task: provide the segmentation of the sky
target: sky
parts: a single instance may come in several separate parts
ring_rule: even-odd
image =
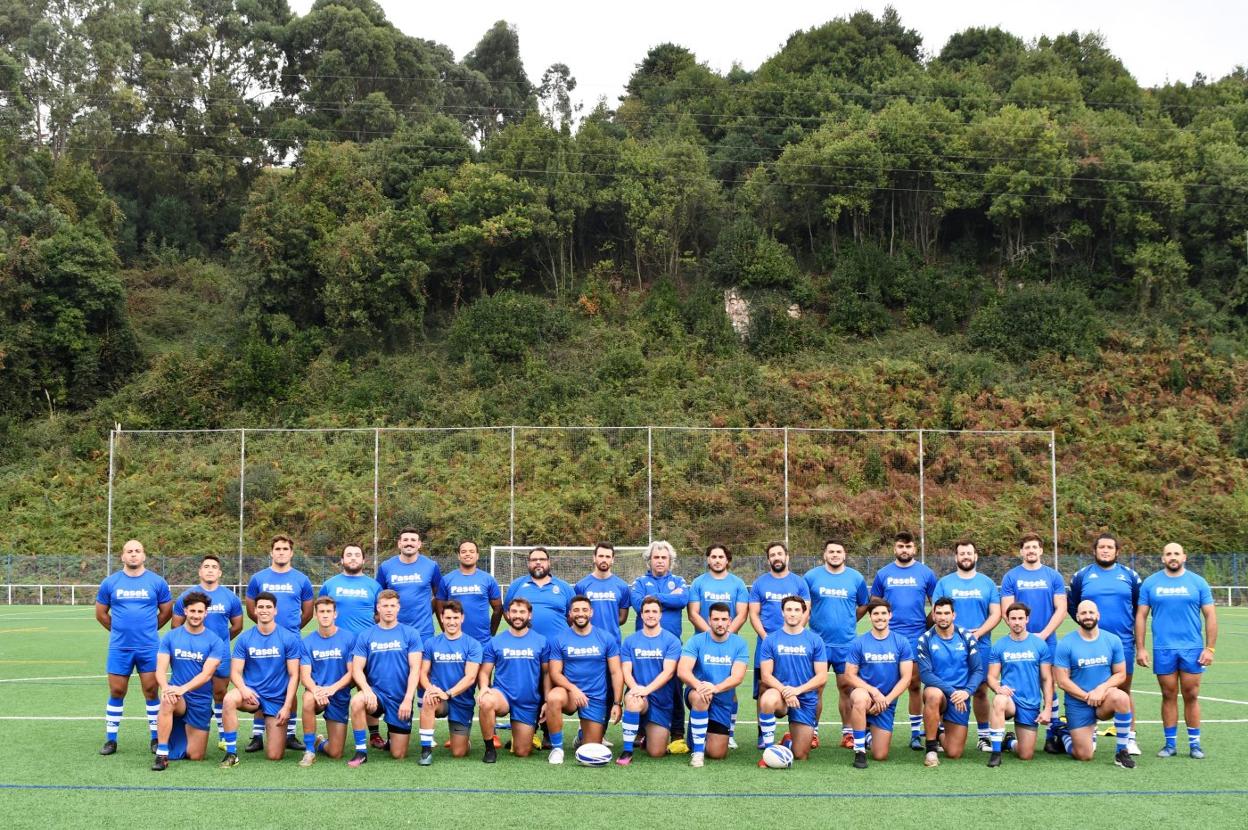
[[[1190,82],[1198,71],[1215,80],[1248,61],[1248,1],[1196,0],[1183,4],[1153,0],[1056,0],[1022,3],[1005,0],[892,0],[888,2],[757,2],[685,0],[633,0],[619,5],[549,0],[538,2],[413,3],[409,0],[379,0],[390,21],[407,34],[446,44],[460,60],[499,18],[516,26],[526,71],[535,85],[546,67],[555,62],[566,63],[579,84],[572,97],[590,109],[602,95],[614,106],[633,70],[651,47],[669,41],[693,50],[699,61],[722,73],[737,62],[750,71],[780,49],[790,34],[863,9],[878,16],[888,4],[897,9],[903,25],[920,32],[927,53],[937,55],[951,34],[975,26],[998,26],[1028,41],[1071,31],[1102,33],[1109,48],[1144,87],[1173,81]],[[293,12],[305,14],[313,0],[290,0]]]

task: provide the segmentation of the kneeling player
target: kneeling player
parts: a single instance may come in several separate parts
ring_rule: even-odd
[[[411,716],[415,703],[422,662],[422,640],[416,628],[398,622],[400,602],[397,592],[391,588],[379,592],[377,605],[378,623],[358,635],[354,646],[352,669],[354,681],[360,692],[351,699],[350,710],[356,754],[346,763],[352,768],[367,762],[368,734],[367,717],[384,718],[387,722],[390,754],[395,759],[406,758],[412,726]]]
[[[988,767],[998,767],[1001,762],[1001,754],[1006,735],[1004,729],[1007,719],[1014,718],[1016,735],[1014,749],[1020,761],[1034,758],[1038,725],[1050,723],[1050,707],[1041,703],[1051,700],[1053,695],[1052,660],[1047,644],[1028,630],[1030,608],[1023,602],[1014,602],[1005,615],[1010,634],[992,645],[987,683],[995,694],[990,711],[990,730],[991,751]]]
[[[949,759],[958,759],[963,754],[967,737],[972,697],[984,680],[983,662],[977,650],[977,642],[972,632],[954,625],[956,614],[952,599],[943,596],[933,604],[932,615],[935,624],[919,638],[916,659],[923,684],[924,719],[926,747],[925,766],[933,767],[939,764],[938,745],[942,745]],[[937,736],[943,720],[944,738]]]
[[[570,628],[556,637],[549,656],[551,688],[546,698],[546,722],[551,731],[552,750],[547,760],[552,764],[562,764],[564,755],[561,743],[562,715],[578,714],[584,743],[602,742],[608,720],[613,723],[620,721],[622,710],[623,677],[620,666],[620,648],[617,639],[591,626],[592,605],[586,596],[576,596],[569,605]]]
[[[1058,644],[1054,661],[1054,671],[1057,685],[1064,691],[1066,715],[1069,731],[1067,749],[1076,760],[1087,761],[1092,759],[1095,751],[1094,736],[1098,720],[1113,718],[1117,742],[1115,765],[1130,769],[1137,765],[1127,749],[1132,717],[1130,697],[1118,687],[1126,678],[1124,650],[1120,636],[1099,631],[1099,612],[1095,603],[1086,599],[1078,605],[1076,614],[1079,630],[1067,634]]]
[[[869,727],[872,758],[880,762],[887,759],[893,729],[896,699],[910,687],[910,678],[914,671],[913,657],[908,639],[890,630],[891,606],[887,601],[876,598],[867,603],[866,614],[871,622],[871,629],[853,640],[846,658],[846,678],[851,687],[851,723],[854,746],[854,768],[866,769],[867,731]]]
[[[628,689],[622,718],[623,750],[616,763],[626,767],[631,761],[637,735],[643,723],[645,727],[645,748],[650,757],[663,757],[666,753],[672,724],[674,679],[682,644],[676,636],[661,627],[663,605],[657,597],[647,596],[642,600],[639,615],[643,628],[626,638],[622,646],[621,662],[624,679]]]
[[[759,721],[764,749],[774,743],[777,716],[788,716],[794,758],[805,761],[809,754],[817,725],[817,709],[820,695],[828,677],[826,649],[822,638],[802,625],[807,606],[803,597],[789,596],[782,600],[783,627],[769,635],[761,645],[761,685],[763,689],[759,699]],[[758,765],[765,766],[761,758]]]
[[[485,746],[483,763],[496,763],[495,730],[498,715],[509,715],[513,738],[512,751],[516,756],[527,757],[534,749],[532,741],[540,718],[542,705],[544,678],[548,669],[547,642],[543,636],[531,630],[532,604],[522,597],[516,597],[508,604],[507,615],[508,629],[491,639],[486,646],[479,674],[478,706],[480,711],[480,727]]]
[[[318,749],[330,758],[341,758],[344,750],[352,683],[351,663],[355,637],[350,631],[337,626],[337,606],[334,598],[323,596],[314,602],[314,613],[319,627],[304,638],[301,662],[301,679],[304,687],[303,710],[304,755],[300,762],[301,768],[310,766],[315,762]],[[316,717],[324,714],[327,738],[316,735]]]
[[[447,599],[438,611],[443,632],[424,644],[421,685],[424,690],[423,703],[419,717],[421,746],[420,765],[427,766],[432,763],[436,717],[447,717],[452,757],[465,757],[469,750],[469,737],[475,703],[473,693],[483,659],[483,652],[480,642],[463,634],[462,627],[464,616],[461,602]]]
[[[294,712],[302,645],[296,635],[275,623],[277,600],[271,592],[263,591],[253,599],[257,625],[241,634],[235,643],[231,668],[231,679],[235,687],[226,694],[223,703],[223,739],[226,744],[225,755],[220,763],[222,769],[238,765],[237,745],[238,711],[256,713],[264,717],[267,736],[265,751],[269,760],[280,760],[284,754],[286,726]]]
[[[206,751],[213,704],[211,681],[218,667],[228,656],[226,642],[203,626],[210,600],[204,593],[192,591],[183,600],[185,624],[170,631],[160,642],[156,670],[160,704],[157,720],[157,750],[152,770],[165,771],[169,759],[203,760]]]
[[[732,720],[736,707],[736,689],[744,679],[749,663],[749,650],[741,636],[729,632],[732,613],[727,603],[717,602],[710,605],[706,619],[709,629],[693,636],[683,647],[676,675],[687,686],[686,701],[689,705],[691,746],[690,767],[703,767],[705,757],[721,759],[727,756]]]

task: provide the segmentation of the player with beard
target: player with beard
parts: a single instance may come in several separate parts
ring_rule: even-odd
[[[824,543],[823,564],[809,570],[804,576],[811,595],[810,625],[823,638],[829,669],[835,674],[838,699],[838,709],[842,724],[842,748],[853,748],[852,730],[849,724],[849,701],[851,690],[845,677],[845,655],[856,634],[856,625],[863,615],[869,598],[869,592],[865,579],[859,571],[846,565],[846,548],[840,540],[832,539]],[[820,688],[816,718],[816,725],[821,718],[823,706],[823,688]]]
[[[543,688],[547,684],[548,658],[548,644],[545,638],[531,629],[532,606],[526,598],[518,597],[509,601],[507,608],[507,630],[493,637],[485,648],[478,677],[479,691],[477,700],[481,731],[485,744],[484,763],[495,763],[497,759],[495,730],[498,716],[508,715],[514,740],[512,752],[519,757],[527,757],[533,750],[533,740],[543,707]]]
[[[337,612],[337,625],[355,636],[374,625],[376,597],[382,588],[377,581],[363,573],[365,559],[362,547],[357,544],[349,544],[343,547],[341,558],[341,573],[327,579],[318,595],[334,599]]]
[[[955,545],[955,571],[941,578],[936,585],[932,600],[948,598],[952,601],[958,627],[967,630],[975,638],[982,665],[983,677],[987,677],[992,642],[991,633],[1001,619],[1000,592],[993,581],[977,571],[978,554],[974,544],[969,540],[960,540]],[[977,726],[977,746],[980,751],[990,751],[988,686],[985,682],[973,693],[972,704]]]
[[[1121,642],[1118,636],[1099,630],[1099,613],[1095,603],[1085,599],[1077,607],[1076,618],[1080,629],[1068,634],[1059,642],[1053,664],[1056,684],[1065,692],[1065,705],[1069,734],[1063,737],[1067,749],[1076,760],[1090,761],[1095,753],[1095,730],[1098,720],[1113,718],[1117,742],[1114,764],[1131,770],[1136,764],[1126,747],[1131,720],[1129,697],[1119,688],[1126,676],[1124,654]]]
[[[607,722],[616,723],[621,720],[623,697],[623,678],[620,662],[620,643],[592,626],[592,605],[586,597],[573,597],[569,610],[570,628],[557,636],[549,651],[549,669],[551,687],[547,695],[546,715],[551,735],[552,749],[548,760],[552,764],[563,763],[562,734],[562,715],[578,714],[581,733],[587,743],[600,743],[604,737]]]

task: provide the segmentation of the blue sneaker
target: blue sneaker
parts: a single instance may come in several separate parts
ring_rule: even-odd
[[[922,736],[917,735],[913,735],[910,740],[909,749],[917,751],[922,751],[924,748],[924,742]]]
[[[1167,758],[1174,757],[1178,754],[1176,746],[1169,745],[1165,745],[1162,749],[1158,751],[1157,756],[1159,758]]]
[[[1191,746],[1189,754],[1191,758],[1199,760],[1205,758],[1205,755],[1202,749],[1199,745]]]

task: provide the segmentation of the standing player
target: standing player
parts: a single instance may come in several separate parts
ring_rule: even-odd
[[[172,629],[160,642],[156,673],[160,692],[160,707],[158,715],[158,744],[152,770],[164,771],[170,759],[202,760],[205,756],[212,709],[212,680],[218,665],[228,658],[226,642],[205,627],[204,622],[210,599],[202,592],[190,592],[183,602],[186,617],[184,626]]]
[[[337,615],[335,624],[354,635],[370,628],[374,625],[376,597],[382,588],[377,581],[363,573],[365,558],[362,547],[357,544],[347,544],[343,549],[341,559],[342,572],[326,580],[318,595],[322,597],[328,597],[334,600]]]
[[[840,540],[827,540],[823,553],[823,564],[812,569],[803,576],[809,589],[811,602],[810,625],[822,638],[825,645],[829,667],[835,675],[838,698],[838,708],[842,725],[842,748],[853,748],[852,730],[849,724],[849,701],[851,690],[845,678],[845,655],[856,634],[857,623],[864,614],[869,595],[865,579],[860,572],[846,565],[846,548]],[[821,717],[823,705],[823,689],[820,689],[816,718],[816,725]]]
[[[1181,690],[1184,701],[1184,714],[1191,758],[1205,758],[1200,739],[1200,714],[1199,695],[1203,671],[1213,663],[1218,630],[1217,621],[1210,587],[1202,577],[1185,569],[1186,553],[1181,545],[1171,542],[1162,549],[1163,570],[1155,573],[1145,580],[1141,590],[1135,628],[1137,660],[1142,667],[1153,666],[1162,694],[1162,716],[1165,744],[1157,757],[1171,757],[1177,753],[1177,696]],[[1145,650],[1146,624],[1150,610],[1152,615],[1153,650],[1151,658]],[[1202,641],[1202,615],[1204,623],[1204,637]]]
[[[1101,630],[1118,636],[1122,640],[1127,677],[1120,688],[1131,698],[1136,653],[1135,644],[1135,619],[1142,580],[1134,570],[1118,562],[1119,545],[1115,537],[1104,532],[1093,542],[1093,562],[1076,572],[1071,581],[1068,596],[1068,610],[1076,608],[1082,599],[1089,599],[1095,602],[1101,615],[1100,626]],[[1133,757],[1140,755],[1134,726],[1135,706],[1132,696],[1132,727],[1129,733],[1128,750]]]
[[[448,600],[441,604],[439,618],[443,633],[425,642],[421,672],[421,687],[425,690],[419,718],[421,749],[419,764],[424,767],[432,764],[436,718],[445,716],[448,721],[452,757],[465,757],[469,750],[469,738],[475,702],[474,692],[483,658],[481,642],[464,634],[462,627],[464,616],[462,605],[456,600]]]
[[[278,534],[271,541],[271,566],[255,574],[248,583],[245,595],[248,616],[254,621],[258,621],[255,605],[259,593],[269,593],[276,598],[276,624],[291,633],[298,642],[303,626],[312,618],[313,587],[308,577],[292,566],[293,542],[289,536]],[[253,720],[252,739],[245,748],[245,752],[256,752],[263,748],[263,734],[265,730],[262,716]],[[286,749],[302,750],[302,744],[295,735],[295,718],[287,720]]]
[[[1001,608],[1004,615],[1014,601],[1024,602],[1031,610],[1027,629],[1044,640],[1052,655],[1056,655],[1056,632],[1067,612],[1067,600],[1065,584],[1059,572],[1041,563],[1042,549],[1040,537],[1035,534],[1028,534],[1019,539],[1021,563],[1006,573],[1001,585]],[[1043,751],[1052,754],[1062,754],[1064,726],[1061,720],[1055,689],[1051,704],[1051,716]]]
[[[683,578],[673,572],[676,561],[675,551],[667,541],[652,541],[647,551],[648,571],[634,581],[631,590],[632,607],[640,615],[641,603],[648,595],[658,599],[663,609],[661,627],[679,640],[682,636],[684,612],[689,602],[688,586]],[[684,738],[685,714],[683,702],[680,698],[679,681],[673,677],[670,682],[673,705],[671,724],[671,740],[666,749],[673,754],[684,754],[690,751]],[[641,631],[642,622],[638,616],[636,630]]]
[[[809,589],[804,579],[789,570],[789,555],[786,545],[780,542],[769,543],[765,551],[769,570],[757,577],[751,587],[749,598],[749,620],[758,637],[755,649],[752,696],[757,703],[760,692],[762,646],[769,633],[781,630],[784,624],[782,601],[790,596],[797,596],[809,602],[810,596]],[[757,747],[763,749],[762,725],[760,721]],[[801,622],[804,626],[808,618],[807,613]]]
[[[912,534],[901,530],[894,537],[894,561],[880,569],[875,576],[870,592],[872,597],[887,600],[892,611],[890,630],[907,638],[912,656],[916,652],[918,639],[927,629],[927,603],[933,596],[937,579],[933,571],[924,564],[915,560],[915,543]],[[918,670],[911,672],[908,699],[909,722],[911,735],[910,746],[912,750],[923,750],[923,742],[920,734],[923,724],[920,677]]]
[[[731,719],[736,709],[736,689],[744,679],[749,661],[748,647],[742,638],[729,630],[732,613],[727,603],[715,602],[710,605],[706,617],[710,629],[694,635],[683,647],[677,669],[678,679],[687,686],[686,701],[689,705],[691,748],[690,767],[703,768],[705,757],[724,759],[729,751],[729,736]]]
[[[817,726],[817,705],[827,678],[827,655],[822,637],[804,626],[808,613],[806,599],[792,595],[782,601],[781,606],[784,622],[781,629],[770,634],[762,643],[760,668],[763,691],[759,699],[759,721],[765,748],[774,742],[777,717],[787,716],[794,757],[799,760],[807,760]],[[760,758],[759,767],[766,767],[765,762]]]
[[[235,637],[241,633],[243,627],[242,602],[231,589],[220,584],[222,569],[220,558],[212,554],[205,554],[202,559],[198,573],[200,582],[197,587],[189,588],[174,601],[171,628],[181,627],[185,622],[185,599],[190,593],[198,591],[206,595],[210,601],[203,625],[223,640],[227,647],[227,656],[220,661],[212,683],[213,713],[219,737],[222,730],[222,702],[229,686],[230,668],[229,647]],[[225,749],[220,743],[218,748]]]
[[[733,615],[729,625],[729,633],[738,633],[748,620],[749,590],[741,578],[730,572],[732,557],[731,551],[723,544],[711,544],[706,551],[707,571],[694,579],[689,594],[688,617],[697,633],[711,630],[704,609],[717,602],[726,603]],[[734,695],[734,707],[730,725],[729,748],[736,749],[735,728],[737,716],[736,700]],[[677,695],[682,701],[684,696],[678,685]]]
[[[1004,730],[1007,719],[1014,718],[1016,735],[1014,748],[1019,760],[1031,760],[1034,756],[1037,725],[1049,723],[1051,715],[1050,702],[1053,692],[1052,657],[1045,642],[1026,629],[1031,610],[1024,602],[1014,602],[1006,615],[1009,635],[992,645],[987,682],[994,693],[990,718],[990,752],[988,767],[998,767],[1001,762],[1001,752],[1007,736]]]
[[[562,715],[578,714],[585,742],[602,742],[608,721],[619,722],[622,713],[623,689],[619,642],[591,626],[592,606],[586,597],[573,597],[569,610],[570,628],[557,636],[549,651],[549,670],[551,686],[546,698],[546,721],[550,728],[552,747],[548,761],[552,764],[562,764],[564,756],[562,745]]]
[[[478,706],[480,711],[480,726],[485,745],[484,763],[495,763],[497,759],[495,727],[498,715],[508,715],[513,736],[513,753],[520,757],[527,757],[534,748],[532,743],[537,727],[543,702],[543,687],[548,667],[547,643],[544,637],[531,630],[532,606],[526,598],[518,597],[511,600],[507,607],[508,629],[492,638],[485,648],[479,676]]]
[[[346,764],[354,769],[367,762],[368,739],[367,717],[385,718],[387,726],[389,752],[394,759],[406,758],[412,725],[412,718],[421,671],[423,644],[419,633],[415,628],[399,622],[401,607],[398,591],[383,588],[377,600],[378,621],[374,626],[357,636],[353,650],[352,669],[353,679],[359,691],[352,699],[349,707],[356,753]]]
[[[1095,729],[1098,721],[1112,716],[1117,740],[1115,765],[1130,769],[1137,765],[1127,750],[1127,738],[1131,721],[1129,697],[1119,688],[1126,676],[1122,644],[1117,636],[1098,630],[1099,612],[1094,602],[1084,599],[1077,608],[1076,617],[1079,629],[1064,636],[1058,645],[1053,664],[1056,683],[1064,692],[1066,714],[1069,730],[1067,749],[1076,760],[1087,761],[1093,758],[1095,750]]]
[[[95,618],[109,633],[109,645],[106,666],[109,694],[106,710],[106,740],[99,751],[100,755],[113,755],[117,750],[117,739],[131,672],[138,672],[145,700],[152,752],[157,748],[157,718],[160,706],[159,687],[156,674],[159,639],[158,631],[172,616],[172,597],[167,581],[145,568],[145,551],[141,542],[131,539],[124,544],[121,556],[123,569],[107,577],[98,589],[95,604]]]
[[[893,728],[896,701],[910,686],[910,677],[914,670],[913,656],[908,638],[890,630],[892,611],[887,600],[872,598],[867,605],[866,614],[870,621],[871,629],[855,638],[846,656],[846,677],[851,687],[850,714],[853,731],[854,768],[866,769],[868,741],[873,759],[880,761],[887,760]]]
[[[225,755],[219,765],[222,769],[238,766],[237,744],[238,714],[239,710],[255,713],[258,720],[266,725],[268,741],[265,753],[270,760],[280,760],[285,752],[281,734],[294,713],[302,646],[298,636],[275,622],[279,600],[271,592],[263,591],[248,601],[257,618],[256,625],[239,636],[235,643],[231,663],[231,678],[234,688],[226,694],[223,704]]]
[[[318,627],[303,639],[301,658],[301,681],[304,688],[302,712],[304,741],[304,754],[300,762],[301,768],[314,765],[318,749],[333,759],[341,758],[344,749],[353,677],[351,667],[355,633],[337,626],[337,604],[331,596],[321,596],[314,602],[314,614]],[[316,735],[316,717],[323,712],[326,724],[326,738]]]
[[[977,572],[978,555],[974,543],[968,540],[960,540],[955,545],[955,571],[941,578],[937,583],[933,596],[933,600],[946,597],[952,600],[958,626],[974,636],[982,663],[982,676],[986,679],[992,643],[991,632],[1001,620],[1001,604],[1000,593],[993,580]],[[977,746],[980,751],[990,751],[988,686],[982,682],[971,699],[977,727]]]
[[[459,567],[442,575],[436,594],[435,603],[440,611],[442,605],[451,600],[459,602],[463,610],[462,632],[483,645],[490,641],[490,627],[492,616],[501,612],[502,603],[500,586],[491,574],[478,568],[479,550],[475,541],[465,540],[458,545]]]
[[[950,760],[960,758],[965,748],[972,697],[982,684],[985,672],[973,633],[954,624],[956,615],[952,599],[944,596],[934,602],[932,610],[934,625],[919,638],[916,659],[920,676],[924,685],[925,767],[939,766],[938,745],[942,746]],[[938,737],[943,720],[943,738]]]
[[[632,601],[630,585],[613,573],[614,556],[615,552],[612,543],[598,542],[593,553],[593,571],[574,585],[574,594],[586,596],[593,604],[595,627],[622,640],[621,628],[627,620]]]
[[[680,684],[672,684],[681,650],[681,640],[661,627],[662,603],[655,597],[645,597],[639,616],[643,628],[624,639],[621,655],[621,667],[627,690],[622,718],[623,750],[616,763],[625,767],[631,763],[636,737],[644,722],[646,750],[651,757],[662,757],[666,752],[672,723],[673,699]]]

